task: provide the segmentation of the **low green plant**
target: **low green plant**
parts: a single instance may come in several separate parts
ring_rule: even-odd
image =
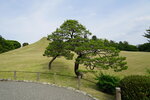
[[[150,75],[150,69],[148,69],[146,70],[149,75]]]
[[[117,87],[120,81],[120,79],[118,77],[106,74],[100,73],[97,77],[96,79],[98,80],[97,85],[101,91],[102,91],[109,94],[114,94],[115,92],[115,87]]]
[[[122,92],[121,91],[122,96],[122,100],[150,100],[150,77],[148,76],[132,75],[134,76],[128,76],[121,80],[120,83],[121,90]]]

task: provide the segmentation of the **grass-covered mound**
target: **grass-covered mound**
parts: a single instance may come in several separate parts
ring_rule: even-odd
[[[1,54],[0,55],[0,70],[3,71],[25,71],[40,72],[57,73],[66,75],[71,76],[75,76],[73,69],[74,64],[74,60],[66,60],[66,59],[62,57],[58,58],[54,61],[52,65],[52,68],[49,72],[48,68],[48,64],[51,58],[44,57],[43,54],[45,49],[48,45],[49,41],[48,42],[46,38],[42,38],[42,39],[35,43],[12,51]],[[94,83],[86,81],[82,80],[84,81],[81,81],[81,90],[82,90],[93,95],[94,96],[102,100],[111,100],[112,98],[112,96],[111,96],[99,91]],[[60,76],[56,75],[55,78],[55,83],[59,85],[62,85],[74,87],[76,88],[77,86],[77,82],[75,77]],[[17,75],[19,76],[21,76],[16,78],[18,79],[22,79],[21,77],[23,77],[27,80],[35,80],[36,78],[36,74],[31,74],[18,72]],[[40,81],[52,82],[53,79],[54,81],[53,75],[49,74],[41,74],[40,77]],[[5,78],[9,77],[13,78],[13,73],[0,73],[0,78],[7,77]],[[87,75],[83,76],[86,78],[87,76],[89,79],[89,76]]]
[[[49,41],[48,42],[46,38],[42,38],[42,39],[35,43],[18,49],[8,52],[1,54],[0,55],[0,70],[7,71],[15,71],[13,70],[22,71],[44,72],[59,73],[64,74],[70,76],[75,76],[74,71],[74,60],[67,60],[63,57],[58,58],[54,61],[52,65],[52,68],[49,72],[48,68],[48,64],[51,58],[44,57],[43,54],[45,49],[48,45]],[[150,63],[149,61],[150,57],[150,53],[146,52],[126,52],[125,51],[121,52],[121,55],[127,57],[128,68],[129,67],[127,70],[117,73],[115,73],[111,71],[106,71],[111,74],[112,73],[122,77],[126,75],[139,74],[145,74],[146,70],[146,68],[149,68],[150,67]],[[112,100],[112,96],[106,94],[99,91],[94,83],[82,80],[81,90],[82,90],[89,93],[98,98],[101,100]],[[55,83],[62,85],[66,85],[74,87],[76,87],[76,80],[75,78],[71,78],[65,77],[56,76],[57,82]],[[49,78],[53,76],[43,75],[45,74],[41,75],[41,81],[51,82],[51,78]],[[84,75],[84,79],[85,78],[93,81],[96,82],[92,76],[94,76],[90,74],[88,74]],[[34,75],[26,75],[30,81],[30,79],[35,79],[36,76]],[[0,74],[0,78],[3,77],[2,74]],[[5,75],[7,78],[8,73],[6,73]],[[81,67],[83,68],[81,64],[80,69]]]

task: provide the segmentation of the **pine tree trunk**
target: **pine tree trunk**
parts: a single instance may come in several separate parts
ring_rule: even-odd
[[[74,67],[74,71],[77,77],[81,76],[82,79],[83,74],[82,73],[78,71],[79,67],[79,59],[77,59],[82,57],[82,55],[79,55],[76,60],[75,63]]]
[[[79,64],[76,60],[74,67],[74,71],[77,77],[79,76],[79,71],[78,73],[79,65]]]
[[[51,65],[53,61],[58,57],[56,56],[54,57],[53,57],[49,63],[49,71],[51,69]]]

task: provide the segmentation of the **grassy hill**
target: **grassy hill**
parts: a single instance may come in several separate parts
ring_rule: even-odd
[[[38,72],[36,71],[44,72],[48,72],[59,73],[71,76],[75,76],[73,70],[74,60],[66,60],[65,58],[61,57],[56,59],[52,65],[52,70],[49,71],[48,68],[48,64],[51,58],[44,57],[43,54],[43,53],[49,42],[49,41],[46,40],[46,38],[42,38],[42,39],[35,43],[18,49],[8,52],[1,54],[0,55],[0,70],[3,71],[15,71],[13,70],[22,71],[31,71]],[[149,62],[150,57],[150,53],[144,52],[126,52],[125,51],[121,52],[121,55],[127,57],[128,66],[129,66],[128,70],[117,73],[112,72],[111,70],[105,72],[112,74],[122,77],[126,75],[137,74],[145,74],[146,72],[146,68],[150,68],[150,60]],[[112,100],[113,97],[109,95],[98,91],[95,85],[96,84],[90,83],[92,82],[84,81],[82,79],[82,83],[81,90],[82,90],[89,93],[98,98],[101,100]],[[76,80],[75,78],[71,78],[61,77],[57,76],[57,84],[69,86],[76,87]],[[52,82],[50,76],[46,75],[41,75],[41,77],[42,77],[40,81]],[[93,79],[93,77],[89,74],[83,76],[88,79]],[[35,75],[25,75],[28,76],[28,79],[34,79],[35,77]],[[1,74],[0,74],[1,77],[3,75]],[[7,72],[6,75],[7,77]]]
[[[127,61],[128,69],[124,71],[117,73],[114,74],[122,76],[133,75],[144,75],[146,74],[146,70],[149,69],[150,69],[150,52],[131,52],[127,51],[129,52],[125,51],[122,51],[121,54],[121,56],[124,56],[128,59],[126,59]]]

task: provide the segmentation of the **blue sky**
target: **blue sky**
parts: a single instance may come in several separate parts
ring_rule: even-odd
[[[0,0],[0,33],[4,38],[13,40],[17,40],[22,43],[25,42],[33,43],[37,41],[41,38],[50,34],[66,20],[69,19],[73,19],[77,20],[93,33],[93,34],[100,38],[105,38],[110,40],[121,41],[127,41],[131,44],[135,44],[135,45],[147,42],[146,38],[142,36],[146,29],[150,28],[150,0]]]

